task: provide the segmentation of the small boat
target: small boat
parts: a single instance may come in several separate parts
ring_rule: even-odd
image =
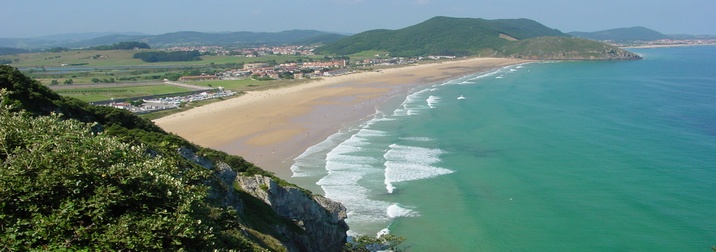
[[[462,95],[461,95],[456,99],[460,100],[467,99]]]

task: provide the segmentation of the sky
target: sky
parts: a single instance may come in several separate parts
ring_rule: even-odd
[[[149,34],[158,34],[181,31],[218,32],[252,31],[257,32],[275,32],[297,29],[306,29],[351,34],[374,29],[398,29],[419,23],[435,16],[459,17],[493,19],[528,18],[564,32],[579,31],[589,32],[609,29],[642,26],[667,34],[716,34],[716,0],[483,0],[254,0],[26,0],[2,0],[0,11],[0,38],[27,38],[61,34],[95,32],[139,32]]]

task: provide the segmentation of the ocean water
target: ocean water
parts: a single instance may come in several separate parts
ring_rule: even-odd
[[[348,209],[351,234],[373,235],[380,232],[390,232],[408,239],[404,244],[412,251],[709,251],[716,243],[716,70],[716,46],[631,50],[644,56],[645,60],[624,62],[559,62],[533,63],[507,67],[488,73],[465,77],[417,89],[408,96],[377,109],[374,119],[342,130],[295,159],[293,182],[344,203]]]

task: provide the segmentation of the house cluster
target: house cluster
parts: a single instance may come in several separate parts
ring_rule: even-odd
[[[647,41],[635,41],[628,44],[621,43],[617,43],[613,41],[608,40],[603,42],[616,46],[652,46],[656,47],[663,46],[686,46],[709,45],[716,45],[716,39],[659,39],[661,40]]]
[[[417,63],[421,59],[419,58],[408,58],[398,57],[394,57],[392,58],[383,58],[367,59],[356,62],[356,65],[365,67],[368,66],[382,66],[397,65],[401,65]]]
[[[181,46],[179,47],[174,47],[168,48],[165,50],[170,51],[183,51],[188,52],[193,51],[197,51],[203,54],[207,53],[211,54],[224,55],[228,55],[231,51],[227,50],[220,46]]]
[[[274,47],[265,46],[261,47],[247,48],[237,49],[233,50],[230,54],[243,56],[248,57],[256,57],[268,55],[314,55],[313,50],[317,46],[278,46]]]
[[[287,78],[299,79],[324,76],[334,76],[347,73],[347,60],[332,60],[323,62],[309,62],[297,63],[293,62],[280,64],[271,66],[267,63],[246,63],[242,69],[234,69],[222,72],[215,75],[191,76],[184,76],[179,78],[180,81],[222,80],[230,80],[250,77],[259,79],[262,78],[276,79]]]
[[[265,46],[245,48],[235,49],[229,49],[219,46],[178,46],[165,49],[168,51],[198,51],[203,54],[227,55],[231,55],[247,57],[256,57],[270,55],[314,55],[313,50],[317,46],[297,46]]]
[[[180,104],[189,102],[220,98],[223,97],[232,96],[236,94],[236,92],[229,90],[224,90],[221,86],[217,90],[192,94],[193,95],[169,97],[150,99],[143,99],[140,105],[133,104],[128,102],[112,102],[105,104],[97,104],[101,105],[113,107],[121,109],[125,109],[135,113],[146,113],[155,111],[179,108]]]

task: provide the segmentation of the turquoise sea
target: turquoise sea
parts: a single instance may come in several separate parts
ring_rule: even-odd
[[[716,46],[630,50],[643,55],[644,60],[623,62],[545,62],[506,67],[492,72],[469,76],[417,89],[378,108],[374,119],[348,127],[308,150],[295,160],[293,182],[344,203],[348,207],[351,233],[372,235],[387,231],[406,238],[405,246],[411,251],[709,251],[716,241]]]

